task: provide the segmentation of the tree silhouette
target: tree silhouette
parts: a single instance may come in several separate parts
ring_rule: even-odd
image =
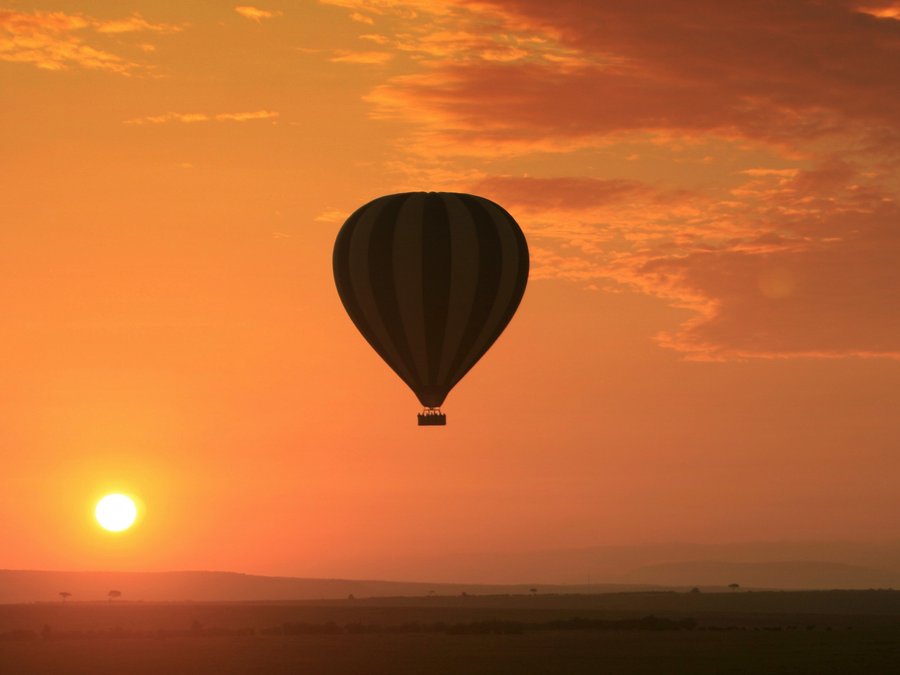
[[[58,594],[62,599],[63,603],[64,602],[72,595],[70,592],[63,591]]]
[[[122,592],[118,590],[111,590],[108,592],[109,602],[111,603],[113,599],[122,597]]]
[[[534,587],[529,589],[529,590],[533,597],[534,596],[537,594],[538,590],[538,589]]]
[[[701,593],[699,587],[693,587],[690,592],[690,593],[694,594],[698,594]]]
[[[734,592],[737,591],[740,587],[741,586],[737,583],[732,583],[727,586]]]

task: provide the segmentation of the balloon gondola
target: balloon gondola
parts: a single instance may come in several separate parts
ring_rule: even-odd
[[[528,279],[529,255],[525,237],[515,220],[500,205],[481,197],[462,193],[412,192],[382,196],[360,207],[348,218],[337,235],[332,259],[337,292],[351,320],[372,347],[417,396],[424,409],[417,417],[420,426],[444,426],[447,418],[440,408],[449,392],[489,349],[511,320],[523,296]]]

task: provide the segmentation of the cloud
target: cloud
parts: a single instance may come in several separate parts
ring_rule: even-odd
[[[564,278],[585,288],[640,291],[687,310],[691,318],[658,336],[660,344],[696,359],[900,357],[900,228],[900,25],[897,0],[762,2],[754,0],[637,0],[633,2],[565,0],[482,0],[478,2],[416,0],[373,4],[369,10],[385,27],[379,50],[407,57],[366,95],[373,119],[401,119],[411,130],[398,144],[392,166],[402,183],[421,182],[480,193],[505,205],[524,227],[533,252],[533,278]],[[352,12],[370,6],[358,0],[327,0]]]
[[[335,50],[334,55],[330,59],[330,61],[338,63],[375,64],[383,64],[393,59],[393,53],[382,51],[363,51],[357,52],[341,50]]]
[[[79,15],[70,15],[63,12],[46,12],[36,11],[32,13],[20,12],[3,8],[0,12],[0,27],[13,34],[26,34],[38,32],[59,33],[82,29],[91,25],[91,20]]]
[[[505,62],[536,59],[559,64],[577,61],[577,55],[551,36],[522,29],[507,17],[488,4],[479,2],[455,2],[435,0],[379,0],[375,2],[364,2],[360,0],[319,0],[324,3],[348,8],[350,19],[368,24],[374,23],[373,14],[396,28],[388,34],[387,30],[377,35],[367,34],[359,37],[387,45],[417,61],[432,65],[444,62],[480,60],[491,62]]]
[[[342,223],[349,217],[350,213],[339,209],[327,209],[314,218],[315,222],[332,223]]]
[[[693,359],[882,357],[900,359],[900,314],[895,310],[900,299],[900,232],[900,201],[875,180],[867,185],[865,177],[840,160],[831,160],[810,170],[753,170],[739,188],[719,196],[688,193],[662,194],[647,184],[579,178],[533,179],[490,178],[474,184],[471,189],[503,203],[524,226],[534,251],[534,277],[564,279],[609,290],[630,289],[659,297],[692,313],[682,325],[657,336],[661,345],[681,351]]]
[[[634,274],[647,280],[662,280],[676,296],[698,299],[698,318],[661,337],[666,345],[705,358],[729,358],[842,357],[847,356],[900,358],[900,314],[895,310],[900,296],[900,230],[900,200],[876,181],[867,184],[865,177],[840,160],[832,160],[816,168],[800,172],[790,178],[769,175],[771,190],[759,184],[750,188],[743,209],[763,233],[755,240],[735,241],[719,247],[698,248],[684,256],[646,256],[643,261],[635,260]]]
[[[605,280],[605,287],[613,289],[626,285],[636,287],[632,269],[640,263],[625,258],[658,250],[674,253],[705,237],[709,241],[723,241],[756,235],[756,230],[748,231],[722,219],[713,233],[708,221],[709,199],[691,192],[661,190],[646,183],[632,180],[573,177],[527,177],[493,176],[474,181],[463,187],[465,191],[482,195],[504,205],[523,226],[532,246],[542,251],[531,267],[536,278],[560,278],[594,285]]]
[[[245,18],[259,22],[264,19],[271,19],[282,15],[281,11],[274,11],[261,9],[253,6],[234,6],[234,11]]]
[[[359,36],[360,39],[371,41],[381,45],[387,44],[391,41],[387,36],[379,34],[364,34]]]
[[[607,206],[611,203],[620,203],[629,197],[650,192],[649,188],[644,184],[634,181],[615,179],[608,180],[584,177],[565,177],[549,178],[492,176],[481,180],[472,187],[480,193],[491,194],[503,203],[514,203],[521,207],[545,210],[549,208],[581,212],[600,206]]]
[[[160,124],[172,122],[188,123],[211,122],[222,122],[227,121],[242,122],[260,120],[271,120],[280,117],[278,112],[266,110],[258,110],[247,112],[221,113],[210,114],[206,113],[184,113],[170,112],[152,116],[148,116],[126,120],[124,123],[133,125]]]
[[[429,57],[429,69],[388,80],[369,95],[379,117],[401,117],[419,125],[439,140],[450,134],[474,147],[480,144],[551,147],[594,146],[612,134],[663,130],[741,138],[783,145],[835,135],[900,138],[900,98],[895,95],[900,69],[900,23],[878,20],[841,3],[763,3],[738,1],[690,0],[675,5],[661,0],[641,0],[631,3],[567,0],[552,5],[534,0],[508,0],[457,5],[457,12],[437,21],[424,36],[411,27],[404,48]],[[482,7],[483,15],[467,17],[463,8]],[[494,31],[475,29],[493,21]]]
[[[799,170],[795,168],[780,169],[770,168],[749,168],[741,171],[741,173],[751,176],[777,176],[792,177],[798,174]]]
[[[318,0],[323,4],[346,8],[354,13],[365,11],[371,14],[381,15],[398,13],[409,18],[416,18],[420,16],[431,16],[452,13],[454,3],[441,0]]]
[[[94,21],[94,29],[100,33],[120,33],[143,32],[157,32],[164,33],[179,32],[184,29],[177,25],[158,23],[152,23],[143,18],[140,14],[135,13],[130,17],[124,19],[101,21]]]
[[[255,120],[267,120],[279,117],[279,113],[274,111],[264,110],[257,110],[259,111],[231,113],[222,113],[214,115],[213,119],[217,121],[234,121],[241,122]]]
[[[119,20],[101,20],[78,14],[69,14],[62,12],[20,12],[12,10],[0,10],[0,60],[30,64],[45,70],[64,70],[71,67],[101,70],[127,75],[147,70],[147,66],[132,61],[94,43],[96,39],[109,34],[153,32],[162,33],[178,32],[183,28],[175,25],[149,22],[138,14]]]
[[[879,2],[869,2],[860,6],[856,7],[857,11],[879,18],[886,19],[900,20],[900,3],[895,0],[883,0]]]
[[[889,213],[876,214],[866,223],[864,232],[829,243],[818,242],[802,250],[756,254],[730,250],[698,252],[684,258],[663,258],[647,263],[640,272],[649,275],[658,275],[670,281],[677,294],[688,298],[693,291],[700,317],[660,336],[661,343],[702,359],[875,356],[900,359],[900,319],[896,310],[900,273],[893,262],[900,253],[896,236],[885,237],[879,226],[885,217],[900,218],[900,210]]]

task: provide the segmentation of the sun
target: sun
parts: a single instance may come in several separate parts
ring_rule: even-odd
[[[134,524],[137,514],[137,508],[134,501],[129,497],[123,494],[114,493],[104,496],[97,504],[95,510],[95,516],[99,524],[108,531],[119,532],[127,529]]]

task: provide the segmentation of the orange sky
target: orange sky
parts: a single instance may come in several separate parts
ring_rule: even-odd
[[[56,3],[0,1],[0,538],[0,569],[215,569],[316,576],[411,577],[408,560],[486,552],[673,541],[900,539],[900,178],[900,4],[883,0],[747,1],[331,0],[248,4],[97,0]],[[494,199],[516,216],[530,242],[533,274],[524,301],[503,337],[447,399],[448,428],[417,428],[415,398],[369,348],[344,313],[331,280],[331,249],[337,229],[352,209],[381,194],[406,190],[460,190]],[[94,501],[112,489],[138,494],[145,505],[140,525],[124,535],[103,534],[90,517]]]

